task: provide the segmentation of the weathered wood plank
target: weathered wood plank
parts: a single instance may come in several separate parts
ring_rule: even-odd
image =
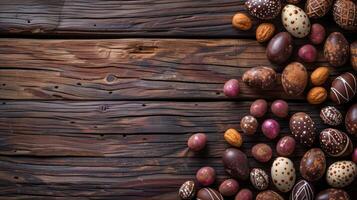
[[[7,99],[146,99],[225,99],[222,89],[225,81],[231,78],[240,78],[246,69],[259,65],[271,65],[265,56],[265,47],[252,40],[186,40],[164,39],[133,39],[111,40],[42,40],[20,39],[0,39],[0,99]],[[241,92],[240,99],[254,99],[258,97],[270,98],[302,99],[285,95],[280,85],[271,90],[263,91],[255,90],[241,83]],[[309,66],[310,70],[319,65],[326,65],[320,54],[317,64]],[[337,69],[341,71],[348,70],[350,66]],[[278,70],[280,66],[275,66]]]

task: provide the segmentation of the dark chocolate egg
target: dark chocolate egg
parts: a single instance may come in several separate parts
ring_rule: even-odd
[[[357,81],[356,76],[351,73],[347,72],[339,76],[332,82],[330,92],[330,99],[337,104],[341,104],[349,102],[355,95],[357,90]]]
[[[301,94],[304,90],[307,84],[308,80],[308,74],[306,69],[303,64],[302,64],[298,62],[293,62],[286,66],[282,73],[281,79],[282,85],[286,94],[293,96],[297,96]]]
[[[320,117],[323,121],[324,123],[332,126],[336,126],[342,123],[343,119],[343,117],[340,111],[336,108],[332,106],[327,106],[323,108],[322,108],[320,112]]]
[[[334,20],[341,28],[348,30],[357,30],[357,7],[355,2],[348,0],[337,0],[334,4],[333,8],[333,12]]]
[[[193,199],[193,198],[195,195],[196,190],[195,189],[195,185],[194,181],[185,181],[187,182],[183,183],[179,190],[179,196],[181,200],[189,200]]]
[[[355,136],[357,136],[357,103],[355,103],[349,108],[345,118],[345,124],[347,132]]]
[[[317,194],[316,199],[314,200],[346,200],[350,200],[348,193],[341,189],[337,189],[332,188],[324,190]]]
[[[351,43],[350,47],[350,51],[351,57],[350,55],[351,59],[350,57],[351,64],[354,70],[357,71],[357,40],[355,41],[352,43]]]
[[[320,134],[320,144],[322,149],[329,155],[334,157],[345,156],[351,153],[352,153],[353,149],[352,143],[350,139],[347,135],[347,134],[343,132],[336,129],[330,128],[328,128],[323,130]]]
[[[308,182],[304,180],[301,180],[297,182],[293,188],[290,196],[290,200],[314,200],[314,189],[313,185]]]
[[[325,16],[327,13],[331,8],[333,1],[334,0],[307,0],[305,6],[305,11],[307,15],[311,18],[319,18]]]
[[[332,32],[327,38],[324,45],[324,56],[326,59],[331,65],[335,67],[339,67],[345,64],[349,59],[349,44],[348,42],[342,33],[338,32]]]
[[[229,148],[225,150],[222,158],[225,169],[226,172],[234,178],[236,179],[243,180],[247,180],[249,176],[249,166],[247,156],[241,151],[237,149],[233,148]]]
[[[273,63],[280,64],[286,63],[289,59],[292,54],[293,50],[293,39],[291,35],[287,32],[281,32],[277,34],[270,40],[266,49],[266,54],[269,61]]]
[[[222,195],[216,190],[211,188],[203,188],[199,190],[197,194],[197,200],[224,200]]]
[[[284,198],[282,196],[275,192],[271,190],[265,190],[265,191],[258,193],[257,197],[256,195],[256,200],[284,200]]]
[[[252,87],[258,88],[261,89],[268,89],[272,88],[275,84],[276,78],[277,76],[275,71],[271,67],[261,66],[257,66],[259,67],[254,67],[245,72],[242,77],[243,82]]]
[[[279,0],[247,0],[245,3],[245,5],[250,15],[251,15],[260,19],[265,20],[272,19],[276,17],[280,12],[282,5],[281,1]]]
[[[293,115],[290,119],[289,125],[290,129],[291,132],[297,141],[307,146],[311,146],[314,142],[315,138],[315,124],[314,122],[309,115],[303,112],[298,112]]]
[[[302,158],[300,164],[300,172],[303,178],[309,181],[316,181],[320,179],[324,174],[326,169],[326,159],[324,154],[322,150],[318,148],[313,148],[306,152]]]
[[[256,189],[260,190],[264,190],[268,188],[269,184],[269,177],[267,173],[262,169],[258,168],[253,168],[250,173],[250,180],[252,184]]]

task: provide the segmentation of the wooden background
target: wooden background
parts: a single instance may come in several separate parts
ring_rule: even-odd
[[[308,112],[317,124],[319,131],[325,128],[318,116],[321,106],[309,106],[302,96],[293,98],[285,95],[281,86],[267,91],[254,90],[241,83],[241,95],[235,99],[227,99],[222,92],[223,83],[230,78],[240,78],[245,70],[258,65],[272,65],[266,60],[265,47],[254,40],[254,28],[250,31],[237,31],[231,27],[231,18],[236,11],[244,11],[244,0],[209,0],[203,1],[173,0],[102,1],[96,0],[0,0],[0,89],[0,199],[123,199],[127,200],[146,199],[176,199],[179,186],[185,181],[194,178],[197,169],[203,166],[212,166],[218,171],[216,186],[226,177],[221,160],[222,151],[229,146],[223,140],[223,132],[229,128],[239,128],[239,120],[248,113],[251,102],[258,98],[265,98],[270,101],[279,98],[288,100],[291,110],[290,114],[300,111]],[[268,141],[259,130],[256,137],[244,137],[243,151],[247,153],[251,167],[260,167],[268,170],[272,161],[267,164],[258,163],[252,158],[250,148],[258,142],[268,143],[275,150],[276,140]],[[189,152],[186,145],[187,137],[196,132],[207,132],[209,141],[206,150],[200,153]],[[307,149],[298,145],[293,157],[295,168],[299,167],[300,158]],[[319,21],[326,26],[329,32],[340,29],[333,23],[330,15]],[[318,66],[327,65],[320,51],[318,62],[307,67],[310,72]],[[282,135],[289,135],[288,119],[278,119],[282,127]],[[342,72],[351,70],[350,65],[333,70],[331,79]],[[356,182],[347,188],[351,196],[357,196]],[[315,184],[317,191],[329,187],[323,180]],[[356,40],[356,33],[344,32],[350,41]],[[305,44],[307,40],[296,40],[297,45]],[[252,187],[247,183],[241,182],[241,187]],[[276,19],[278,30],[284,30]],[[279,72],[285,66],[274,66]],[[348,104],[339,108],[346,112]],[[329,158],[328,163],[337,160]],[[255,20],[254,25],[260,24]]]

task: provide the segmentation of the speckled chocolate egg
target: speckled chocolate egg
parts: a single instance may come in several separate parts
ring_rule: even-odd
[[[352,135],[357,136],[357,103],[354,103],[348,110],[345,119],[345,124],[347,132]]]
[[[303,178],[307,180],[308,181],[316,181],[320,179],[324,174],[326,169],[326,160],[325,155],[321,149],[317,148],[314,148],[307,151],[302,158],[300,164],[300,172]]]
[[[314,195],[314,189],[313,185],[308,182],[304,180],[301,180],[297,182],[293,188],[290,196],[290,200],[314,200],[315,193]]]
[[[240,124],[241,129],[245,134],[252,135],[255,133],[258,127],[258,122],[255,117],[251,116],[252,115],[248,115],[246,116],[245,116],[241,119]]]
[[[294,5],[290,4],[288,4],[283,8],[282,12],[281,19],[286,30],[295,37],[300,38],[302,38],[308,35],[310,31],[310,23],[309,19],[305,13],[302,9]]]
[[[329,128],[322,130],[319,137],[320,139],[320,144],[322,149],[329,155],[334,157],[345,156],[351,153],[352,153],[353,147],[352,143],[350,139],[347,135],[347,134],[343,132],[336,129],[330,128]]]
[[[278,189],[282,192],[286,192],[290,191],[293,187],[294,186],[296,177],[295,170],[293,163],[289,158],[281,157],[277,157],[274,161],[271,168],[271,174],[272,180],[277,189]]]
[[[268,104],[266,100],[262,99],[258,99],[256,100],[251,104],[250,109],[250,114],[255,117],[263,117],[267,111],[268,107]]]
[[[278,142],[276,146],[276,151],[278,155],[286,157],[291,155],[294,151],[295,149],[296,143],[294,138],[290,136],[283,136]]]
[[[190,200],[194,198],[196,192],[195,185],[194,181],[186,181],[186,182],[182,184],[179,190],[179,196],[181,200]]]
[[[337,104],[341,104],[349,102],[355,95],[357,90],[357,81],[356,76],[351,73],[347,72],[339,76],[332,82],[330,92],[330,99]]]
[[[267,162],[271,159],[272,155],[272,150],[270,146],[266,144],[262,143],[257,143],[259,144],[255,144],[252,148],[252,155],[257,161],[262,162]]]
[[[320,117],[323,121],[324,123],[332,126],[336,126],[342,123],[343,119],[343,117],[340,111],[336,108],[332,106],[327,106],[323,108],[322,108],[320,112]]]
[[[303,112],[298,112],[293,115],[290,119],[289,125],[291,133],[298,142],[307,146],[311,146],[314,142],[315,138],[315,124],[309,115]]]
[[[292,96],[297,96],[301,94],[304,90],[307,84],[308,80],[308,74],[306,69],[303,64],[302,64],[298,62],[293,62],[288,65],[285,68],[282,73],[281,80],[285,93]]]
[[[319,18],[325,16],[330,9],[331,9],[333,2],[333,0],[307,0],[305,6],[305,11],[307,15],[311,18]]]
[[[261,192],[256,196],[256,200],[284,200],[284,198],[282,196],[275,192],[271,190],[267,190],[262,192]]]
[[[250,15],[251,15],[258,18],[263,20],[267,20],[275,18],[280,12],[282,5],[280,0],[247,0],[245,3],[245,5]]]
[[[235,195],[238,192],[239,188],[239,184],[236,180],[232,179],[227,179],[221,183],[219,187],[219,191],[222,195],[227,197]]]
[[[353,42],[352,42],[350,46],[350,55],[351,53],[350,60],[351,64],[354,70],[357,71],[357,40]]]
[[[250,180],[252,184],[256,189],[260,190],[264,190],[268,188],[269,184],[269,177],[267,173],[262,169],[258,168],[253,168],[250,173]]]
[[[328,169],[326,175],[326,179],[328,184],[333,187],[337,188],[341,188],[347,186],[354,181],[355,178],[357,174],[357,167],[355,163],[351,161],[338,161],[332,164]]]
[[[281,32],[277,34],[270,40],[266,49],[266,54],[269,61],[273,63],[279,64],[283,64],[287,62],[292,54],[293,50],[293,45],[294,45],[292,36],[287,32]]]
[[[350,200],[350,198],[347,192],[343,190],[339,189],[332,188],[324,190],[317,194],[317,195],[315,200]]]
[[[243,82],[249,86],[254,87],[260,89],[268,89],[272,88],[275,84],[276,78],[277,76],[275,71],[271,67],[261,66],[257,66],[259,67],[254,67],[245,72],[242,77]]]
[[[199,190],[197,194],[197,199],[200,200],[224,200],[223,196],[216,190],[211,188],[203,188]]]
[[[333,66],[335,67],[339,67],[343,65],[348,61],[349,57],[349,44],[348,42],[342,33],[338,32],[332,32],[327,38],[324,45],[324,56],[327,61]]]
[[[334,20],[341,28],[348,30],[357,30],[357,7],[355,2],[347,0],[337,0],[334,4],[333,8],[333,12]]]
[[[229,148],[224,151],[222,158],[223,163],[225,168],[225,171],[231,176],[236,179],[243,180],[247,180],[249,176],[249,165],[247,157],[243,152],[237,149],[233,148]]]

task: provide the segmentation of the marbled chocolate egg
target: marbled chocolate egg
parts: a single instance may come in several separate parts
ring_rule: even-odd
[[[267,190],[262,192],[261,192],[256,196],[256,200],[284,200],[284,198],[282,196],[275,192],[271,190]]]
[[[334,157],[345,156],[353,152],[353,146],[351,141],[347,134],[343,132],[336,129],[330,128],[328,128],[323,130],[320,134],[320,144],[322,149],[329,155]]]
[[[286,66],[282,73],[281,79],[282,85],[286,94],[293,96],[297,96],[301,94],[304,90],[307,84],[308,80],[308,74],[306,69],[303,64],[302,64],[298,62],[293,62]]]
[[[332,82],[330,92],[330,99],[334,102],[338,104],[341,104],[349,102],[355,95],[357,90],[357,81],[356,76],[351,73],[347,72],[339,76]]]
[[[194,181],[185,181],[187,182],[183,183],[179,190],[179,196],[181,199],[182,200],[189,200],[193,199],[193,196],[194,198],[196,192],[195,188],[195,184]]]
[[[258,88],[261,89],[267,89],[271,88],[275,85],[276,77],[276,72],[271,67],[261,66],[257,66],[259,67],[254,67],[245,72],[242,77],[243,82],[252,87]]]
[[[301,180],[297,182],[292,190],[290,197],[290,200],[314,200],[314,189],[313,185],[308,182],[304,180]]]
[[[332,106],[327,106],[323,108],[322,108],[320,112],[320,117],[323,121],[324,123],[332,126],[336,126],[342,123],[343,119],[343,117],[340,111],[336,108]]]
[[[338,32],[332,32],[327,38],[324,45],[324,56],[329,63],[333,66],[335,67],[339,67],[343,65],[348,61],[349,57],[349,44],[348,42],[342,33]]]
[[[295,169],[292,161],[288,158],[283,157],[279,157],[274,160],[274,161],[271,168],[271,174],[272,180],[277,189],[278,189],[282,192],[287,192],[291,190],[295,183],[296,176],[295,171]]]
[[[325,16],[330,9],[331,9],[333,2],[333,0],[307,0],[305,6],[305,11],[307,15],[311,18],[319,18]]]
[[[288,4],[283,8],[282,12],[281,19],[286,30],[295,37],[300,38],[302,38],[308,35],[310,31],[310,23],[309,19],[305,13],[302,9],[294,5],[290,4]]]
[[[324,190],[317,194],[316,199],[314,200],[350,200],[348,193],[343,190],[339,189],[332,188]]]
[[[350,55],[351,59],[350,57],[351,64],[354,70],[357,71],[357,40],[355,41],[352,43],[351,43],[350,47],[350,51],[351,57]]]
[[[211,188],[203,188],[199,190],[197,194],[197,200],[224,200],[223,196],[216,190]]]
[[[235,148],[229,148],[224,151],[222,158],[225,169],[226,172],[231,176],[236,179],[240,180],[244,180],[248,179],[249,175],[249,165],[247,157],[243,152]]]
[[[320,179],[324,174],[326,169],[326,161],[325,156],[322,150],[318,148],[314,148],[307,151],[302,158],[300,164],[300,172],[303,178],[309,181],[316,181]]]
[[[281,1],[279,0],[247,0],[245,3],[245,5],[250,15],[251,15],[260,19],[265,20],[272,19],[276,17],[280,12],[282,5]]]
[[[267,173],[262,169],[258,168],[253,168],[250,173],[250,180],[252,184],[256,189],[260,190],[264,190],[268,188],[269,184],[269,177]]]
[[[338,161],[330,165],[330,166],[327,171],[326,176],[327,183],[331,186],[337,188],[341,188],[347,186],[353,182],[357,174],[357,167],[355,163],[351,161]]]
[[[357,8],[356,3],[350,0],[337,0],[334,4],[333,8],[333,12],[334,20],[341,28],[348,30],[357,30]]]
[[[345,119],[345,124],[347,132],[355,136],[357,136],[357,103],[354,103],[348,110]]]
[[[314,142],[316,136],[315,135],[315,124],[314,122],[309,115],[303,112],[298,112],[293,115],[290,119],[289,126],[292,134],[298,142],[307,146],[311,146]]]

